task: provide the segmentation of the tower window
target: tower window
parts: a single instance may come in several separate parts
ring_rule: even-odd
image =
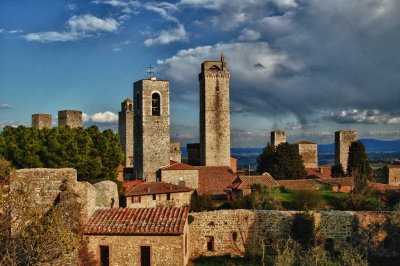
[[[136,111],[136,115],[139,116],[140,110],[140,95],[138,92],[136,95],[136,107],[135,105]]]
[[[132,111],[133,111],[133,107],[132,104],[129,104],[129,110]]]
[[[156,93],[153,93],[152,96],[152,116],[160,116],[160,94]]]

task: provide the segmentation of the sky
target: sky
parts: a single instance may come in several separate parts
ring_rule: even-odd
[[[198,75],[202,61],[219,59],[222,51],[225,55],[230,73],[231,147],[263,147],[268,143],[271,130],[283,129],[287,131],[288,141],[308,140],[322,144],[333,143],[335,130],[357,130],[359,138],[372,138],[384,140],[400,139],[400,0],[329,0],[186,0],[162,2],[123,0],[54,1],[50,0],[1,0],[0,5],[0,128],[9,125],[30,125],[32,113],[50,113],[57,125],[57,111],[67,109],[84,111],[85,126],[96,124],[102,129],[117,129],[118,112],[124,99],[133,95],[132,83],[147,77],[147,69],[150,64],[154,65],[157,78],[170,80],[171,140],[180,141],[182,146],[189,142],[198,142],[199,90]]]

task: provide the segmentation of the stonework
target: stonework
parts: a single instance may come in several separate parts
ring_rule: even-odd
[[[96,189],[96,206],[100,207],[111,208],[118,208],[119,206],[119,201],[118,188],[116,183],[111,181],[105,180],[107,181],[103,181],[93,184]]]
[[[222,53],[220,61],[206,61],[201,64],[201,73],[199,74],[200,92],[200,161],[201,165],[210,166],[230,166],[230,124],[229,89],[230,74],[227,69],[227,65]]]
[[[188,164],[194,166],[199,166],[201,165],[200,158],[200,143],[188,143],[187,146],[188,160]]]
[[[180,143],[178,142],[171,142],[170,145],[170,160],[177,162],[181,162],[181,154]]]
[[[122,147],[125,157],[124,167],[133,167],[133,148],[134,144],[133,139],[133,132],[134,128],[133,123],[133,103],[131,99],[127,98],[121,104],[121,110],[118,114],[118,131]]]
[[[182,207],[189,206],[192,193],[193,193],[192,191],[186,192],[170,193],[170,200],[167,199],[167,194],[155,194],[155,200],[153,195],[130,196],[126,200],[128,208],[141,208],[164,207]],[[140,201],[139,203],[138,197],[140,197]]]
[[[58,111],[58,127],[64,127],[68,126],[71,128],[82,128],[83,126],[82,113],[81,111],[71,110],[61,110],[63,111]]]
[[[299,154],[301,155],[303,160],[304,166],[306,168],[318,168],[318,158],[317,145],[318,144],[310,142],[303,141],[295,143],[295,144]]]
[[[151,182],[157,181],[160,177],[160,173],[159,169],[163,166],[169,165],[170,161],[170,120],[169,97],[169,81],[150,79],[138,81],[134,83],[134,95],[135,99],[134,104],[134,144],[134,159],[135,171],[138,178]]]
[[[388,186],[389,185],[400,185],[400,165],[387,165],[389,166],[385,166],[386,178]]]
[[[271,132],[271,145],[278,146],[279,144],[287,142],[286,137],[286,132],[282,130],[276,130]]]
[[[196,169],[192,170],[161,170],[161,180],[164,182],[171,183],[177,185],[183,185],[191,188],[196,189],[199,187],[199,176],[198,171],[199,170]]]
[[[336,132],[335,133],[335,164],[338,165],[342,164],[344,172],[347,172],[348,156],[348,154],[351,143],[357,140],[356,133],[356,131],[338,131]]]
[[[32,128],[40,129],[47,128],[52,128],[52,115],[50,114],[33,114],[32,117]]]

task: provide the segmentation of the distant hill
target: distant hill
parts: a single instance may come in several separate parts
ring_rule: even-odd
[[[400,140],[389,141],[385,141],[373,139],[360,139],[361,142],[365,145],[366,151],[367,153],[380,152],[399,152],[400,150]],[[322,145],[318,145],[318,152],[321,153],[334,153],[334,144],[320,144]]]

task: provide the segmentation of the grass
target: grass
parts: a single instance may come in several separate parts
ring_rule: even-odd
[[[348,194],[339,192],[333,192],[330,190],[318,190],[317,192],[319,193],[325,202],[323,209],[329,209],[342,210],[343,208],[343,204]],[[285,209],[291,209],[291,206],[293,206],[294,199],[292,191],[288,190],[285,191],[281,192],[280,192],[279,196],[282,203]]]

